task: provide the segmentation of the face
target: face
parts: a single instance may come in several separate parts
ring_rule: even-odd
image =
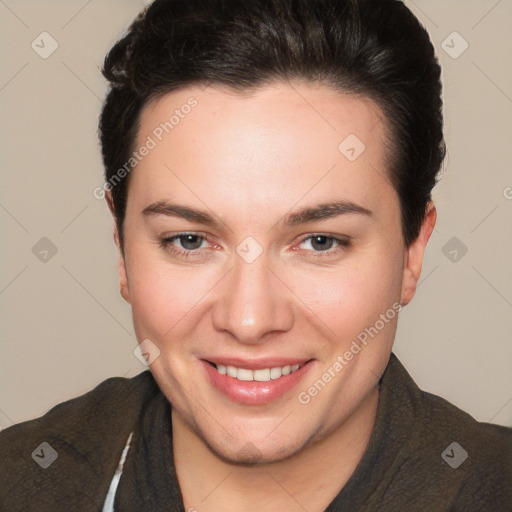
[[[399,307],[413,297],[429,227],[409,249],[403,246],[398,196],[386,177],[384,122],[377,106],[368,99],[345,95],[324,86],[276,83],[244,96],[217,88],[188,88],[168,94],[144,108],[136,145],[142,157],[131,174],[125,223],[125,256],[120,258],[121,293],[131,305],[137,338],[158,355],[149,368],[176,412],[218,455],[233,461],[247,460],[247,446],[252,446],[261,462],[284,459],[340,428],[374,388],[388,361],[396,329]]]

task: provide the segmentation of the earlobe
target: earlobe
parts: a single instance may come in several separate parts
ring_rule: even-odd
[[[437,217],[437,213],[434,203],[430,201],[427,205],[427,212],[418,236],[409,246],[406,250],[405,257],[402,283],[401,298],[400,302],[404,306],[408,304],[414,296],[421,273],[425,249],[428,241],[434,229]]]
[[[113,234],[114,241],[118,252],[118,274],[120,286],[120,294],[126,302],[130,303],[130,298],[126,266],[124,254],[119,235],[116,219],[116,214],[111,192],[107,191],[105,195],[106,200],[114,221]]]

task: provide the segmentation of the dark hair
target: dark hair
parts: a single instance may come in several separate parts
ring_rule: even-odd
[[[394,0],[156,0],[135,19],[125,36],[116,43],[105,58],[103,73],[111,84],[100,119],[100,134],[106,181],[110,185],[121,247],[129,178],[112,182],[119,169],[126,165],[134,149],[141,111],[148,103],[166,93],[191,85],[210,85],[223,86],[236,92],[247,92],[277,80],[319,81],[339,91],[364,95],[373,100],[384,114],[389,153],[386,163],[390,181],[399,195],[404,243],[408,247],[417,237],[446,151],[443,136],[441,70],[426,30],[402,2]]]

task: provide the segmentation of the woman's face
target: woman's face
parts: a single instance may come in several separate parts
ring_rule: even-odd
[[[260,462],[284,459],[340,427],[374,388],[387,363],[395,333],[399,303],[406,304],[414,293],[415,278],[407,267],[408,252],[403,246],[399,199],[387,178],[383,119],[375,103],[320,86],[277,83],[245,96],[217,88],[191,87],[167,94],[144,109],[136,146],[139,161],[131,174],[125,223],[125,258],[120,260],[121,292],[131,305],[137,338],[152,355],[150,370],[180,417],[216,452],[229,460],[242,460],[244,447],[254,446]]]

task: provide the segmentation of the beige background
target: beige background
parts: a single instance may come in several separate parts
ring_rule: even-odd
[[[141,0],[42,1],[0,0],[2,63],[0,81],[0,100],[2,114],[0,220],[3,242],[0,281],[1,346],[0,357],[0,428],[38,416],[55,404],[85,392],[110,376],[134,376],[146,368],[132,355],[136,345],[129,308],[118,294],[115,251],[111,236],[112,225],[105,203],[94,198],[92,190],[102,184],[102,168],[96,132],[97,121],[106,86],[99,71],[104,55],[144,4]],[[420,286],[413,302],[401,313],[395,351],[420,386],[444,397],[479,419],[512,426],[512,122],[512,74],[510,61],[512,4],[509,0],[410,0],[406,3],[429,30],[443,67],[447,143],[450,150],[442,180],[433,194],[438,208],[438,225],[428,247]],[[45,60],[30,45],[45,30],[58,42],[58,49]],[[45,236],[57,247],[57,253],[42,263],[31,250]],[[445,245],[455,236],[459,261],[453,262],[446,256],[453,247]],[[464,46],[456,30],[469,45],[465,53],[453,58]],[[462,257],[461,244],[468,248]]]

